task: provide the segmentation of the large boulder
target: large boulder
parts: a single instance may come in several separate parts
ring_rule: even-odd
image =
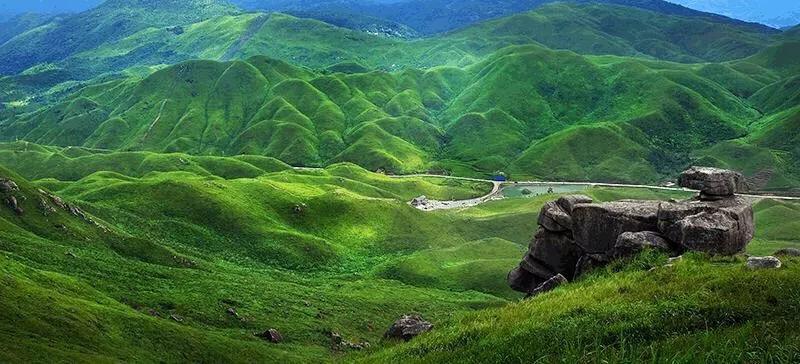
[[[742,174],[734,171],[708,167],[691,167],[680,175],[678,182],[680,186],[701,191],[701,194],[712,199],[722,196],[732,196],[737,193],[746,192],[748,190],[746,182]]]
[[[663,233],[665,237],[683,249],[721,255],[731,255],[741,252],[754,237],[755,227],[753,211],[751,205],[744,199],[737,197],[733,197],[724,200],[712,201],[693,200],[676,203],[662,203],[659,208],[658,217],[659,231]]]
[[[385,338],[401,339],[407,341],[423,333],[431,330],[433,326],[430,322],[426,321],[419,315],[405,315],[396,321],[387,331],[384,335]]]
[[[614,247],[620,234],[627,232],[657,231],[658,225],[658,204],[647,201],[620,201],[600,204],[577,204],[572,210],[573,233],[576,244],[588,253],[605,253],[611,251]]]
[[[531,244],[528,255],[537,261],[542,263],[552,272],[563,275],[567,277],[573,277],[577,261],[583,255],[583,251],[575,242],[571,237],[565,234],[551,232],[544,228],[540,228]]]

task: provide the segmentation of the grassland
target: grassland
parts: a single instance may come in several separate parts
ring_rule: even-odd
[[[485,193],[489,186],[420,179],[395,179],[363,170],[355,165],[338,164],[319,171],[265,170],[254,176],[239,176],[240,163],[250,158],[219,158],[214,169],[206,169],[197,157],[148,153],[92,153],[73,149],[74,156],[40,169],[38,165],[62,150],[42,147],[17,154],[16,165],[36,182],[32,183],[4,168],[0,174],[21,184],[26,214],[17,217],[7,208],[0,209],[0,239],[4,276],[3,295],[14,299],[3,300],[0,342],[16,344],[2,354],[3,361],[226,361],[231,362],[356,360],[372,354],[389,361],[437,337],[449,335],[451,328],[477,309],[505,306],[520,297],[505,286],[505,272],[517,263],[534,229],[539,207],[554,196],[502,200],[459,211],[424,213],[405,204],[416,195],[463,198]],[[799,244],[789,222],[800,212],[796,205],[767,201],[757,205],[758,237],[751,249],[758,252]],[[397,344],[380,340],[383,331],[398,315],[416,311],[437,322],[437,335],[383,352]],[[45,217],[37,205],[37,188],[47,188],[84,209],[103,229],[61,211]],[[639,278],[644,272],[627,272],[578,284],[574,289],[601,297],[614,284],[649,285],[655,281]],[[645,190],[595,189],[586,191],[600,202],[626,198],[661,199],[686,196]],[[192,168],[166,168],[167,163],[142,163],[140,170],[104,171],[104,159],[134,166],[143,154],[151,161],[170,161],[184,157]],[[360,353],[332,351],[328,335],[333,330],[349,340],[372,342],[372,351]],[[707,263],[699,256],[682,268],[704,277],[738,270]],[[267,328],[278,328],[287,338],[284,344],[269,344],[252,335]],[[515,310],[530,304],[514,304],[501,310]],[[586,348],[575,344],[575,353]]]

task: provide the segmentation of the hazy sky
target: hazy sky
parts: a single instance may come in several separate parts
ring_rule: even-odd
[[[731,17],[744,20],[761,22],[768,25],[781,27],[800,23],[800,0],[669,0],[669,1],[699,10],[717,13]]]
[[[786,26],[800,23],[800,0],[669,0],[669,1],[699,10],[717,13],[744,20],[761,22],[773,26]],[[52,13],[81,11],[93,7],[104,0],[0,0],[0,13],[13,14],[26,11]]]

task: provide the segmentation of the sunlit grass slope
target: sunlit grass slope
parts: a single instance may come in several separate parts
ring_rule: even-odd
[[[800,269],[797,259],[788,259],[781,270],[753,271],[745,268],[743,260],[716,261],[700,256],[689,256],[669,267],[664,267],[667,258],[661,256],[646,256],[626,266],[616,266],[532,300],[464,316],[406,345],[398,345],[367,357],[362,362],[441,362],[456,361],[468,363],[548,362],[738,362],[742,361],[768,363],[797,361],[800,351],[795,342],[800,334],[792,321],[797,312]]]

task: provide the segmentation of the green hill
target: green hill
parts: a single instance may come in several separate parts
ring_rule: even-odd
[[[531,45],[504,49],[467,68],[438,67],[425,71],[346,73],[323,74],[264,57],[232,62],[190,61],[159,70],[141,81],[135,78],[104,83],[83,89],[60,104],[8,120],[0,129],[5,140],[22,139],[41,144],[109,149],[220,155],[253,154],[273,157],[294,165],[320,166],[338,162],[354,162],[369,169],[405,173],[456,168],[450,161],[468,165],[475,174],[506,170],[521,178],[656,182],[689,165],[692,152],[747,135],[747,127],[761,116],[744,97],[780,79],[777,75],[754,78],[732,67],[695,66],[617,57],[590,57]],[[616,140],[626,148],[609,146],[605,138]],[[570,159],[560,155],[563,150],[573,150]],[[625,164],[626,173],[616,170]]]

